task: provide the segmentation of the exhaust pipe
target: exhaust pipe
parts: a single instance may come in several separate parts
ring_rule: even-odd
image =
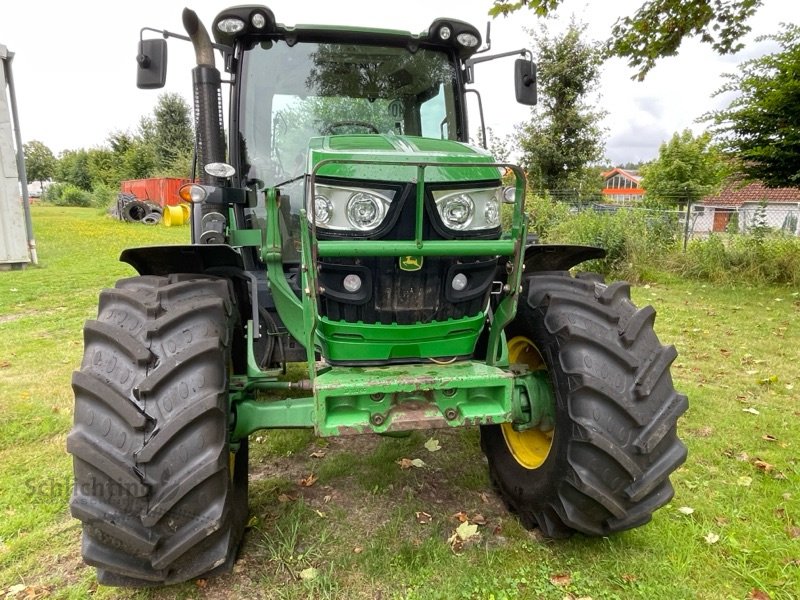
[[[214,49],[208,32],[194,11],[185,7],[182,14],[183,25],[192,42],[195,51],[197,66],[192,70],[193,80],[196,152],[200,182],[207,185],[222,186],[225,180],[207,174],[204,169],[205,165],[214,162],[225,162],[224,127],[222,117],[221,76],[215,65]],[[215,207],[201,203],[192,205],[192,243],[200,243],[204,233],[202,224],[206,215],[217,211]],[[217,241],[219,236],[210,236]]]

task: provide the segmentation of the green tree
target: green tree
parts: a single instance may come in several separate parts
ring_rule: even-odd
[[[190,114],[190,108],[186,101],[179,94],[173,93],[160,94],[153,112],[153,141],[155,148],[156,169],[162,174],[174,174],[171,172],[181,170],[185,162],[185,155],[191,155],[194,144],[194,134]],[[174,173],[181,176],[186,176],[185,172]]]
[[[66,150],[59,154],[56,178],[58,181],[71,184],[83,190],[88,191],[92,189],[92,180],[89,163],[89,153],[84,149]]]
[[[635,77],[642,81],[660,58],[676,55],[682,42],[685,38],[698,36],[702,42],[710,44],[714,50],[721,54],[732,54],[744,47],[740,39],[751,30],[746,23],[762,4],[762,0],[646,0],[633,15],[619,18],[612,28],[611,35],[606,44],[606,49],[609,54],[627,59],[629,66],[638,70]],[[493,15],[507,15],[524,7],[533,10],[539,17],[546,17],[557,9],[564,0],[495,0],[489,12]]]
[[[707,114],[704,118],[712,123],[712,131],[724,150],[736,158],[740,170],[747,178],[761,181],[769,187],[800,187],[800,41],[800,28],[796,25],[784,25],[781,31],[765,38],[776,41],[781,48],[778,52],[747,61],[740,65],[735,73],[726,74],[726,84],[715,94],[731,92],[736,94],[726,109]]]
[[[725,174],[725,168],[719,152],[711,143],[711,136],[707,133],[695,137],[688,129],[680,133],[675,133],[670,140],[660,146],[658,158],[642,168],[642,185],[646,191],[646,202],[651,205],[667,206],[686,201],[694,202],[711,193],[719,186]]]
[[[544,27],[535,40],[539,77],[539,106],[533,111],[531,120],[517,128],[517,143],[522,153],[521,163],[528,173],[533,190],[548,190],[554,196],[572,199],[595,187],[600,190],[599,180],[591,169],[591,165],[601,160],[604,148],[603,133],[600,123],[605,113],[590,105],[589,98],[597,88],[602,60],[599,45],[583,39],[586,27],[573,22],[561,36],[550,36]]]
[[[23,151],[27,178],[31,181],[39,181],[42,186],[43,182],[54,177],[56,173],[57,161],[51,150],[44,143],[34,140],[23,145]]]

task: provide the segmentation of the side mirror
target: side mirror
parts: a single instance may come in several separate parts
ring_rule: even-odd
[[[167,65],[167,43],[165,39],[149,39],[145,40],[140,40],[138,47],[137,64],[137,87],[141,89],[155,89],[164,87],[166,79]]]
[[[521,104],[532,106],[537,104],[536,66],[531,60],[521,59],[515,60],[515,93],[517,102]]]

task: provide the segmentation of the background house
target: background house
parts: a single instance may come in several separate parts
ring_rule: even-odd
[[[757,226],[764,226],[772,229],[785,231],[794,235],[800,235],[800,188],[769,188],[760,183],[751,183],[744,185],[740,182],[734,182],[723,187],[719,193],[705,197],[701,202],[693,206],[693,218],[692,231],[696,234],[705,234],[713,232],[746,232]]]
[[[637,171],[632,171],[619,168],[615,168],[602,173],[604,183],[602,192],[604,201],[625,204],[634,204],[640,202],[645,192],[640,183],[642,178]]]

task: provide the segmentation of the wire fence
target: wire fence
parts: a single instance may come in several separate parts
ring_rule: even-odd
[[[713,234],[736,235],[759,235],[778,234],[800,237],[800,203],[768,203],[746,202],[738,206],[718,206],[702,203],[687,203],[671,209],[652,208],[629,204],[610,204],[592,200],[575,203],[574,197],[569,200],[555,198],[556,201],[568,205],[570,215],[576,215],[588,211],[598,215],[612,216],[624,212],[644,216],[645,222],[654,228],[665,229],[672,229],[675,238],[683,242],[684,248],[690,239],[703,239]]]

